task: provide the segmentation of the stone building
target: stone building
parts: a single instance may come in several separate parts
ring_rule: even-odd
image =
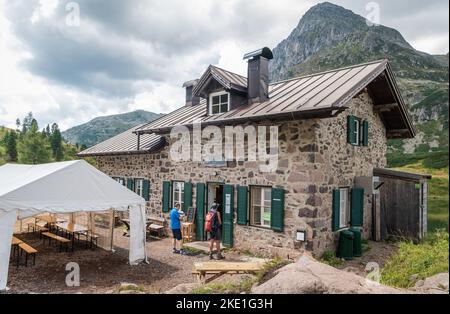
[[[148,215],[168,218],[168,211],[176,203],[181,203],[184,209],[195,208],[196,237],[198,241],[206,240],[203,224],[209,207],[215,202],[222,204],[223,232],[223,245],[265,255],[295,255],[305,249],[317,255],[335,247],[338,232],[351,226],[361,227],[365,239],[373,239],[379,218],[373,203],[374,188],[358,185],[358,178],[372,178],[375,170],[386,168],[387,138],[413,138],[415,132],[398,89],[388,61],[382,60],[269,84],[268,63],[273,54],[267,47],[244,56],[248,63],[248,79],[236,74],[211,65],[200,79],[186,82],[186,105],[148,124],[137,127],[82,152],[79,156],[95,156],[101,170],[148,199]],[[234,158],[224,158],[223,153],[214,155],[213,160],[197,159],[193,151],[184,151],[182,161],[173,157],[174,147],[180,144],[180,135],[173,136],[174,127],[189,131],[191,148],[197,138],[205,154],[205,146],[212,138],[202,134],[210,129],[225,134],[231,125],[237,133],[255,128],[257,135],[257,144],[250,132],[244,136],[244,144],[231,146]],[[264,168],[271,160],[254,158],[250,151],[256,147],[271,157],[276,156],[276,167],[268,171]],[[270,137],[276,137],[277,150],[270,145],[260,148],[260,142],[270,143]],[[223,148],[227,150],[226,137],[218,140]],[[243,148],[244,155],[237,159],[237,151]],[[269,132],[271,126],[278,132]]]

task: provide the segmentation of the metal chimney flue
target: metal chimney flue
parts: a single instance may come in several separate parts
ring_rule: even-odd
[[[188,81],[183,84],[183,88],[185,88],[186,92],[186,106],[191,106],[198,105],[200,102],[200,97],[193,95],[193,90],[194,88],[197,84],[199,80],[198,79],[194,80]]]
[[[248,53],[244,55],[244,60],[248,60],[248,100],[249,104],[268,101],[269,97],[269,60],[273,59],[273,53],[269,48],[265,47],[264,48]]]

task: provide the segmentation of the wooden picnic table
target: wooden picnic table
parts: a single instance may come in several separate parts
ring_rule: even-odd
[[[74,250],[75,240],[75,234],[78,233],[85,233],[89,231],[89,230],[90,229],[85,226],[73,223],[67,222],[60,222],[55,224],[56,227],[65,231],[68,233],[72,234],[71,236],[72,244],[71,242],[72,247],[72,251]]]
[[[74,223],[66,222],[59,222],[55,224],[57,227],[66,231],[70,233],[87,232],[89,229],[85,226]]]
[[[263,263],[247,262],[200,262],[194,264],[194,269],[192,273],[197,275],[198,281],[203,284],[207,283],[223,275],[227,274],[231,275],[240,274],[254,274],[263,269]],[[206,275],[214,275],[210,277],[211,278],[206,279]]]

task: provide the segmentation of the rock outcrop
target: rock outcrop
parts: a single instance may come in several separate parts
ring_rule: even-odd
[[[302,256],[298,262],[288,265],[278,270],[275,277],[259,286],[255,287],[251,292],[255,294],[274,294],[272,293],[283,294],[403,294],[410,291],[385,286],[357,275],[350,272],[342,271],[335,268],[319,262],[307,256]]]

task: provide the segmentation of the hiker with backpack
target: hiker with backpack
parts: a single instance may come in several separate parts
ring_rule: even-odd
[[[206,217],[205,228],[206,232],[208,232],[210,241],[210,259],[213,259],[213,254],[214,244],[216,244],[217,255],[217,259],[220,260],[225,259],[221,253],[221,249],[220,247],[222,239],[222,221],[218,209],[220,205],[216,203],[213,204]]]

